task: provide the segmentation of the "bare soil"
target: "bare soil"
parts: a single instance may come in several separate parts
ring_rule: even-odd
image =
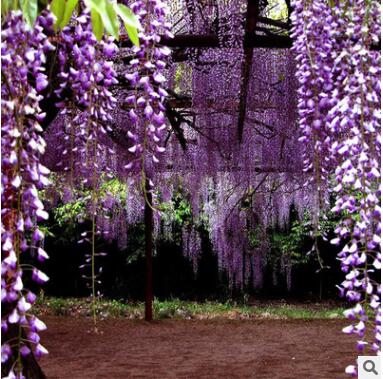
[[[90,333],[92,322],[88,319],[77,319],[69,317],[50,317],[45,318],[49,329],[42,334],[42,342],[50,352],[49,356],[41,360],[42,367],[49,379],[112,379],[145,378],[161,379],[174,378],[208,378],[307,379],[316,378],[327,379],[346,378],[344,368],[356,358],[354,338],[343,334],[341,330],[347,321],[343,320],[165,320],[150,322],[121,319],[110,319],[100,322],[101,334]]]

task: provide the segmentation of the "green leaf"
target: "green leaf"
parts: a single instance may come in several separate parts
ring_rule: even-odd
[[[113,4],[115,5],[115,9],[118,15],[120,16],[124,23],[136,28],[136,29],[140,27],[140,24],[136,16],[132,11],[130,8],[123,4]]]
[[[65,7],[65,0],[53,0],[50,5],[51,10],[54,15],[55,15],[56,19],[55,25],[54,26],[54,30],[57,31],[60,25],[64,15]]]
[[[102,39],[104,28],[101,17],[99,13],[93,9],[91,11],[91,17],[93,32],[99,42]]]
[[[2,0],[1,3],[1,12],[2,16],[6,16],[10,11],[17,10],[21,9],[21,3],[17,0]]]
[[[120,39],[119,38],[119,21],[114,7],[110,1],[108,0],[104,0],[105,4],[106,13],[105,18],[101,15],[102,16],[106,31],[110,34],[115,37],[116,40]]]
[[[134,45],[139,46],[139,43],[138,32],[137,28],[131,26],[125,23],[124,24],[125,28],[128,35],[130,39]]]
[[[23,15],[28,25],[31,27],[33,26],[38,14],[38,0],[20,0],[20,2],[22,10]]]
[[[5,17],[8,13],[10,11],[11,5],[10,0],[1,0],[1,13],[2,17]]]
[[[115,9],[117,13],[124,23],[125,28],[130,39],[134,45],[139,46],[138,30],[137,30],[140,26],[140,24],[136,16],[132,11],[130,8],[123,4],[114,4]]]
[[[114,36],[118,41],[119,35],[119,23],[116,11],[110,1],[111,0],[88,0],[89,8],[93,11],[97,12],[100,16],[103,24],[108,34]]]
[[[65,10],[62,19],[62,20],[60,23],[60,28],[62,29],[68,24],[70,20],[74,10],[78,3],[78,0],[68,0],[66,1]]]

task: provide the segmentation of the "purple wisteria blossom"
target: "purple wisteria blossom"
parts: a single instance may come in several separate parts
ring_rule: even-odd
[[[129,170],[138,170],[142,173],[150,170],[151,165],[159,163],[161,154],[165,151],[164,144],[164,135],[167,128],[165,121],[165,109],[164,101],[167,95],[164,85],[166,81],[163,71],[166,66],[166,61],[170,53],[170,49],[164,46],[158,46],[160,35],[171,37],[171,24],[166,21],[166,17],[169,10],[164,0],[153,0],[148,2],[142,1],[136,1],[131,4],[131,8],[138,18],[142,26],[139,32],[140,46],[131,48],[134,56],[130,63],[130,73],[126,74],[126,78],[134,90],[125,101],[130,108],[129,117],[132,124],[128,134],[132,144],[128,150],[136,157],[125,167]],[[145,161],[148,156],[149,162]]]
[[[2,168],[2,191],[1,195],[2,205],[2,328],[4,335],[2,350],[2,362],[6,363],[11,356],[16,357],[18,351],[24,356],[32,353],[38,356],[47,353],[46,349],[33,340],[26,341],[21,338],[21,329],[40,331],[42,322],[37,318],[30,316],[29,310],[37,297],[24,287],[25,276],[30,276],[29,268],[25,270],[22,257],[29,251],[34,258],[38,254],[38,260],[42,261],[49,258],[42,245],[44,235],[36,223],[49,217],[37,192],[49,184],[48,178],[49,170],[40,163],[41,156],[44,152],[46,144],[41,135],[42,129],[39,123],[44,117],[38,104],[42,97],[39,93],[45,90],[48,83],[45,71],[46,54],[54,49],[47,36],[52,28],[55,19],[47,12],[39,16],[32,30],[24,22],[21,12],[12,12],[7,17],[2,29],[2,109],[1,117],[2,125]],[[49,279],[44,273],[36,268],[32,268],[32,279],[38,283],[44,283]],[[22,366],[19,358],[8,376],[22,378]],[[12,334],[18,336],[8,343],[7,333],[17,327],[20,332]]]
[[[326,190],[335,196],[335,206],[332,210],[342,218],[336,230],[338,237],[331,242],[344,245],[339,257],[346,276],[340,287],[341,295],[355,305],[344,313],[353,323],[343,329],[344,333],[357,335],[357,348],[361,355],[367,355],[368,351],[380,352],[381,342],[380,285],[373,274],[381,269],[380,236],[381,232],[380,187],[380,161],[381,153],[380,132],[381,116],[379,111],[381,95],[380,80],[380,53],[373,50],[373,46],[379,43],[380,31],[380,14],[378,2],[357,0],[348,5],[337,4],[333,6],[321,1],[296,1],[293,19],[294,29],[294,49],[297,57],[300,103],[300,122],[303,133],[302,139],[308,146],[308,168],[313,170],[313,181],[323,176],[327,183]],[[375,314],[374,327],[375,340],[370,340],[366,333],[371,322],[369,315],[371,311]],[[346,373],[356,376],[357,372],[355,365],[346,367]],[[312,118],[306,116],[317,110],[324,112],[321,116]],[[333,161],[331,171],[321,167],[327,161]],[[321,161],[320,172],[314,167],[318,154]]]
[[[96,218],[100,219],[103,207],[99,194],[101,181],[112,174],[110,157],[116,155],[113,146],[108,141],[108,136],[113,130],[110,124],[113,120],[112,113],[116,105],[116,100],[109,88],[118,83],[112,59],[118,51],[117,47],[112,37],[105,37],[100,43],[93,33],[89,10],[86,10],[61,32],[62,40],[58,48],[61,71],[59,75],[61,82],[56,94],[63,99],[57,105],[62,108],[61,115],[66,121],[65,130],[61,131],[64,143],[63,160],[62,165],[71,186],[83,186],[91,191],[87,201],[88,207],[87,212],[92,223],[91,229],[85,234],[80,242],[88,242],[91,250],[86,257],[86,261],[82,268],[87,269],[88,273],[84,277],[91,280],[94,320],[96,324],[96,291],[97,275],[95,270],[96,244],[96,236],[101,234],[100,225]]]

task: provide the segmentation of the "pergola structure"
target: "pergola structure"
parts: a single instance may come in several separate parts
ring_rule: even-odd
[[[236,118],[235,128],[238,145],[244,142],[244,130],[245,122],[250,122],[249,99],[251,77],[254,73],[254,49],[258,48],[267,49],[287,49],[291,47],[292,42],[289,36],[291,7],[290,0],[283,0],[287,10],[287,16],[285,20],[278,20],[269,17],[265,11],[271,0],[232,0],[232,4],[241,4],[241,8],[236,12],[240,15],[241,25],[239,29],[244,30],[240,35],[241,41],[234,46],[232,38],[224,39],[231,34],[226,30],[220,35],[218,30],[223,19],[213,18],[210,29],[202,32],[197,30],[194,35],[184,31],[182,16],[175,26],[175,37],[162,36],[158,44],[172,48],[172,62],[184,62],[190,59],[191,51],[209,49],[241,49],[239,84],[239,91],[235,93],[236,98],[231,103],[230,108],[235,109],[234,113]],[[146,297],[145,316],[146,320],[152,320],[152,302],[153,298],[152,283],[153,224],[153,212],[151,191],[147,179],[146,184],[146,197],[144,215],[146,251]],[[181,110],[193,108],[193,99],[189,96],[178,92],[169,88],[170,95],[166,104],[166,113],[173,132],[184,149],[187,142],[182,129],[182,124],[185,123],[194,128],[193,122]],[[40,104],[43,112],[47,115],[41,126],[46,128],[57,116],[59,109],[55,106],[57,99],[54,90],[50,97],[46,97]],[[205,7],[218,8],[231,0],[183,0],[182,4],[187,12],[195,6],[201,11]],[[286,173],[285,167],[262,164],[251,169],[257,173],[261,172],[266,174],[259,185],[252,189],[252,195],[264,181],[268,174],[275,173]],[[111,127],[109,132],[109,136],[113,142],[123,147],[127,146],[118,129]],[[127,37],[121,36],[120,41],[120,47],[130,47]],[[281,152],[276,152],[276,156],[282,159],[282,152],[285,140],[283,138]],[[128,87],[122,78],[119,85],[129,90],[129,85]],[[210,107],[208,98],[204,107]],[[379,49],[379,46],[373,45],[371,49]],[[42,373],[34,377],[44,378]],[[251,121],[262,124],[262,120]],[[264,122],[263,127],[270,128]],[[203,133],[199,130],[200,134],[207,138]],[[217,106],[216,102],[210,106]],[[227,23],[230,24],[230,20],[226,19]],[[225,107],[226,102],[221,108]]]
[[[241,80],[239,97],[235,104],[238,110],[237,127],[237,133],[238,143],[242,142],[244,125],[247,112],[247,103],[251,69],[253,61],[253,48],[286,49],[291,48],[292,42],[288,34],[290,27],[289,17],[291,12],[290,0],[285,0],[288,11],[288,22],[268,18],[260,15],[268,2],[263,0],[247,0],[246,10],[243,14],[244,31],[242,45],[244,54],[241,64]],[[205,49],[218,48],[222,49],[232,47],[218,37],[218,30],[216,34],[188,34],[178,33],[172,38],[161,36],[160,44],[172,48],[172,58],[174,62],[181,62],[188,59],[188,49]],[[153,291],[152,287],[153,213],[150,196],[145,203],[145,228],[146,282],[145,319],[148,321],[152,320],[152,311]],[[173,132],[184,149],[186,145],[186,141],[183,135],[181,124],[186,123],[191,126],[191,121],[180,113],[179,109],[191,108],[192,104],[191,98],[177,93],[170,89],[170,96],[166,104],[166,113]],[[261,167],[259,172],[284,172],[272,167]],[[128,47],[131,42],[124,36],[119,43],[123,47]]]
[[[253,62],[253,48],[287,49],[292,46],[292,41],[288,33],[290,26],[291,0],[284,0],[288,13],[288,21],[277,20],[262,16],[261,14],[268,4],[268,0],[247,0],[246,11],[243,15],[244,32],[242,45],[244,50],[244,58],[242,63],[241,76],[241,88],[238,107],[238,119],[237,123],[238,139],[240,143],[242,139],[247,107],[247,95],[248,91],[250,70]],[[184,61],[188,59],[187,49],[227,48],[231,46],[220,40],[217,29],[215,34],[188,34],[178,33],[172,38],[161,36],[160,44],[173,49],[172,55],[173,61],[178,62]],[[180,121],[186,121],[175,109],[178,108],[188,108],[191,104],[190,99],[180,96],[173,92],[172,97],[167,102],[167,115],[174,132],[179,134]],[[120,43],[121,47],[131,46],[131,43],[127,36],[123,36]],[[201,1],[201,7],[207,5],[211,7],[217,6],[215,0],[210,0],[205,5],[205,1]]]
[[[260,120],[252,120],[249,115],[249,86],[251,82],[254,56],[254,49],[289,49],[293,43],[289,36],[291,7],[290,0],[284,0],[287,11],[287,17],[283,20],[269,18],[266,11],[269,1],[265,0],[237,1],[242,5],[236,16],[241,19],[241,33],[234,42],[227,30],[220,35],[220,27],[218,17],[211,22],[211,27],[202,32],[196,31],[196,34],[190,34],[190,30],[183,25],[185,14],[181,15],[180,20],[173,25],[175,33],[174,39],[163,35],[158,44],[169,47],[172,51],[171,60],[175,63],[188,62],[193,54],[213,49],[221,50],[230,49],[242,50],[240,64],[239,91],[228,100],[211,102],[206,98],[204,105],[208,109],[213,109],[220,113],[225,112],[225,107],[229,107],[236,119],[235,124],[238,145],[242,144],[245,122],[251,122],[269,130],[271,137],[264,136],[268,139],[276,135],[271,126]],[[190,142],[184,135],[183,124],[186,124],[207,140],[209,139],[208,133],[195,125],[193,117],[193,100],[188,94],[178,93],[174,88],[168,88],[169,97],[166,101],[166,114],[173,133],[184,150]],[[147,275],[145,316],[147,320],[152,320],[152,301],[153,297],[152,284],[153,223],[153,210],[150,195],[146,197],[144,214],[145,230]],[[46,128],[54,120],[59,111],[55,106],[56,101],[54,91],[50,97],[45,99],[42,107],[47,115],[42,125]],[[181,9],[187,13],[196,3],[200,13],[204,12],[204,7],[217,8],[219,0],[186,0],[186,8]],[[108,134],[112,141],[120,146],[125,147],[129,144],[125,134],[119,130],[118,125],[113,123],[109,129]],[[282,174],[288,172],[288,168],[262,164],[252,168],[255,173],[264,175],[275,174]],[[120,75],[116,90],[132,90],[124,75]],[[119,44],[123,51],[132,45],[127,36],[121,35]],[[123,52],[121,58],[123,63],[129,63],[130,57]],[[129,106],[121,103],[121,110],[128,110]],[[228,25],[232,20],[224,20]],[[149,187],[146,194],[150,194]]]

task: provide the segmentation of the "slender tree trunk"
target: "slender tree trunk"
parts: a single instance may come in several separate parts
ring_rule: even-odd
[[[145,245],[146,267],[146,282],[145,305],[145,321],[153,321],[153,269],[152,264],[153,242],[153,218],[152,199],[152,195],[150,191],[149,184],[147,178],[145,192],[146,190],[145,211]]]

